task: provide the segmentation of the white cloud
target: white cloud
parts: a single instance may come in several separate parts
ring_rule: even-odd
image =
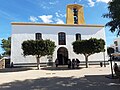
[[[64,21],[62,19],[60,19],[61,18],[61,16],[64,16],[61,14],[58,15],[58,17],[57,16],[55,18],[53,18],[53,15],[41,15],[41,16],[38,16],[38,18],[34,16],[30,16],[30,19],[32,22],[36,22],[37,20],[41,19],[43,23],[56,23],[56,24],[64,24]],[[56,13],[56,16],[58,13]],[[65,15],[64,15],[65,16]]]
[[[56,24],[64,24],[64,21],[58,18],[57,20],[56,18]]]
[[[88,3],[90,7],[93,7],[95,4],[95,2],[91,0],[88,0],[89,3]]]
[[[40,4],[41,8],[46,9],[50,9],[52,7],[49,7],[45,4]]]
[[[0,41],[4,39],[5,38],[0,38]]]
[[[54,16],[50,15],[43,15],[41,16],[37,16],[45,23],[52,23],[53,22],[52,17]]]
[[[61,17],[66,17],[66,14],[60,14]]]
[[[91,7],[95,6],[95,4],[100,2],[107,3],[112,0],[88,0],[89,3],[87,4]]]
[[[49,2],[50,5],[54,5],[56,3],[52,2]]]
[[[96,2],[102,2],[107,3],[112,0],[96,0]]]
[[[66,14],[62,14],[58,12],[55,13],[56,17],[66,17]]]
[[[33,16],[30,16],[29,20],[30,18],[30,21],[35,22],[39,21],[38,20],[38,18]]]
[[[56,17],[60,17],[59,13],[57,12],[55,13]]]
[[[50,5],[53,5],[58,3],[58,1],[52,1],[54,2],[49,2]]]

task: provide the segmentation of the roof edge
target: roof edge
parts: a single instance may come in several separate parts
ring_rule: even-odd
[[[12,25],[33,25],[46,26],[70,26],[83,27],[104,27],[104,25],[92,24],[79,24],[81,25],[75,24],[52,24],[44,23],[40,23],[26,22],[11,22]]]
[[[72,5],[82,6],[83,8],[83,5],[79,4],[69,4],[66,6],[74,6]]]

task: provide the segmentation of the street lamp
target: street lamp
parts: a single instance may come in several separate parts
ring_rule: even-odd
[[[105,48],[103,52],[104,62],[104,67],[106,67],[105,60]]]
[[[112,61],[113,57],[114,56],[110,55],[110,61],[109,59],[111,66],[111,71],[112,79],[114,77],[113,72]]]

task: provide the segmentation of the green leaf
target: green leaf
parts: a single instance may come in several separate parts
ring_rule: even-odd
[[[22,44],[23,54],[24,56],[33,55],[33,56],[37,55],[41,56],[52,55],[54,51],[55,47],[56,47],[54,42],[49,40],[26,40],[28,41],[24,41]]]

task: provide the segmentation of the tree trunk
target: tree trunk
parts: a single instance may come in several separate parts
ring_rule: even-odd
[[[88,68],[88,56],[85,56],[86,64],[86,68]]]
[[[104,62],[104,67],[106,67],[105,60],[105,51],[103,52]]]
[[[37,69],[40,70],[40,59],[39,61],[40,57],[38,56],[36,57],[37,61]]]

